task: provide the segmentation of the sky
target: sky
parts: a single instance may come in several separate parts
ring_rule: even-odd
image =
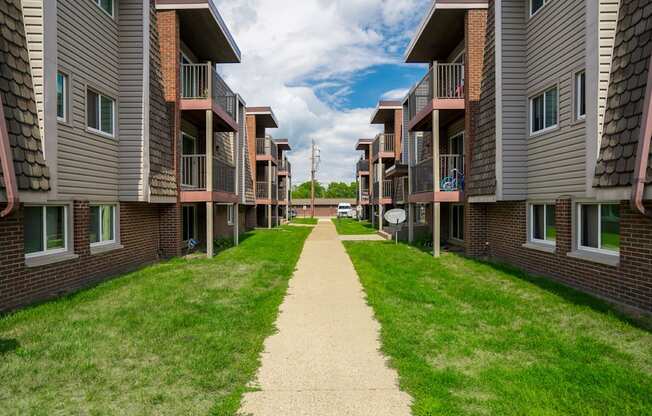
[[[267,131],[276,138],[288,138],[293,149],[288,156],[293,167],[293,184],[299,184],[309,179],[309,157],[311,143],[314,139],[322,152],[317,179],[323,183],[338,181],[351,182],[355,180],[355,163],[361,154],[354,149],[358,138],[370,138],[380,131],[380,126],[370,126],[370,118],[379,99],[401,98],[426,71],[423,66],[403,63],[403,55],[431,0],[214,0],[242,53],[242,63],[222,65],[219,69],[228,84],[243,97],[248,106],[272,106],[281,127]]]

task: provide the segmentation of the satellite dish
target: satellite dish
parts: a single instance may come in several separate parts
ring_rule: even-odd
[[[387,211],[384,216],[385,219],[388,223],[393,224],[400,224],[406,221],[407,217],[406,212],[404,209],[393,209],[388,211]]]

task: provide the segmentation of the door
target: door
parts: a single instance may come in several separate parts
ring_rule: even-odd
[[[199,158],[197,150],[197,142],[196,138],[187,134],[182,131],[182,185],[195,188],[199,187]]]
[[[464,173],[464,163],[463,159],[464,151],[464,133],[462,132],[453,136],[449,140],[449,153],[451,156],[451,164],[450,169],[457,169],[460,173]]]

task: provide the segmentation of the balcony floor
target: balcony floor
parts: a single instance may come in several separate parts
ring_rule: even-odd
[[[409,203],[424,203],[441,202],[458,203],[464,201],[464,195],[462,191],[448,191],[446,192],[441,191],[437,192],[428,192],[413,194],[409,196]]]
[[[199,124],[203,124],[205,121],[204,111],[208,110],[212,110],[215,116],[214,119],[214,127],[216,131],[237,132],[238,130],[238,124],[223,108],[218,105],[211,99],[180,99],[180,110],[188,113],[191,118],[194,117]]]
[[[180,203],[206,202],[227,203],[237,203],[239,199],[235,193],[224,192],[216,191],[212,192],[203,190],[194,190],[187,188],[180,191]]]
[[[440,126],[443,126],[456,119],[464,115],[465,107],[465,99],[433,99],[431,103],[424,107],[416,116],[412,118],[408,124],[408,129],[410,132],[415,131],[432,131],[432,119],[431,115],[434,110],[440,110]]]

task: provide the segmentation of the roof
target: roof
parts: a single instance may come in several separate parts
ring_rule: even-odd
[[[379,101],[379,102],[371,118],[371,124],[384,124],[387,122],[393,122],[396,110],[402,111],[403,107],[401,101]]]
[[[315,205],[326,206],[330,206],[337,205],[340,203],[348,203],[352,205],[356,204],[357,201],[354,199],[348,199],[344,198],[340,199],[334,198],[315,198]],[[295,206],[300,205],[305,205],[310,206],[312,200],[308,199],[293,199],[291,204]]]
[[[652,0],[621,0],[620,11],[613,53],[613,59],[604,120],[604,128],[593,183],[595,187],[632,186],[638,146],[648,75],[648,62],[651,53],[650,40],[652,33],[652,13],[641,13],[644,7],[648,10],[652,10]],[[652,183],[652,150],[651,148],[646,178],[646,183]]]
[[[256,116],[256,123],[261,126],[267,128],[278,128],[279,124],[277,119],[271,107],[246,107],[246,115],[252,115]]]
[[[288,139],[273,139],[274,143],[277,145],[280,150],[288,151],[292,150],[291,149]]]
[[[215,63],[241,63],[241,53],[235,41],[222,18],[213,0],[156,0],[156,10],[176,10],[180,20],[181,35],[192,47],[193,51],[203,59],[211,60]]]
[[[50,189],[49,172],[45,162],[37,112],[25,35],[21,5],[19,0],[5,0],[0,8],[0,70],[0,91],[14,164],[18,190],[46,191]],[[0,186],[4,187],[4,181],[0,172]]]
[[[458,44],[451,40],[464,38],[464,17],[467,9],[488,9],[488,0],[433,0],[431,7],[418,28],[406,51],[404,58],[406,63],[429,63],[439,57],[447,56]]]
[[[356,150],[362,151],[365,150],[365,146],[369,146],[373,144],[374,139],[359,139],[356,144]]]

